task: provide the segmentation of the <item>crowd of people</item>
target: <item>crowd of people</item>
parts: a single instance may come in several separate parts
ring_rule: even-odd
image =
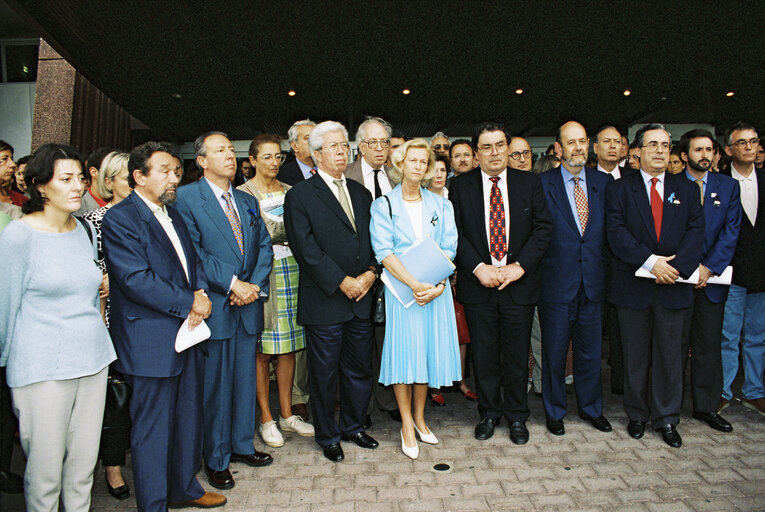
[[[641,439],[648,423],[670,447],[683,445],[677,428],[684,391],[692,397],[692,417],[723,433],[734,429],[719,413],[732,404],[741,351],[744,384],[737,395],[744,406],[765,417],[765,264],[764,151],[754,127],[740,121],[726,131],[721,145],[706,129],[690,130],[674,141],[664,124],[642,125],[630,145],[623,130],[608,124],[591,134],[576,120],[562,124],[546,154],[535,156],[528,141],[489,121],[478,125],[471,139],[451,140],[441,131],[429,139],[407,139],[379,117],[368,117],[354,134],[359,157],[348,163],[352,145],[346,127],[335,121],[294,123],[287,134],[294,158],[287,161],[278,135],[255,136],[241,166],[228,135],[213,130],[197,137],[193,172],[170,144],[151,141],[125,152],[98,149],[84,159],[70,146],[46,143],[29,156],[14,162],[13,147],[0,140],[0,290],[0,491],[24,493],[29,511],[88,511],[96,462],[100,456],[109,493],[122,500],[132,493],[121,472],[130,448],[136,505],[140,511],[163,511],[170,507],[218,508],[227,502],[224,494],[204,491],[195,474],[201,465],[212,487],[223,491],[235,485],[231,464],[268,465],[275,457],[256,449],[257,438],[274,449],[285,444],[284,431],[315,439],[328,461],[344,460],[343,441],[374,450],[379,444],[368,432],[375,407],[400,423],[401,451],[416,460],[421,446],[440,443],[426,421],[426,405],[445,406],[444,388],[452,388],[479,405],[475,439],[488,440],[505,418],[512,444],[528,443],[529,390],[541,395],[548,432],[562,436],[568,411],[566,385],[573,380],[577,416],[602,433],[614,429],[603,413],[602,341],[609,342],[610,391],[622,397],[630,437]],[[24,478],[9,472],[16,420],[27,463]],[[276,382],[279,417],[275,420],[269,402],[271,381]],[[463,380],[472,359],[473,390]]]

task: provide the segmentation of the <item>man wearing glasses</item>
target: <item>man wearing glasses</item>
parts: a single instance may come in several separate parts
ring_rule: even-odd
[[[526,444],[529,435],[525,424],[529,416],[527,401],[528,358],[534,307],[540,296],[540,273],[538,265],[551,239],[552,224],[538,175],[509,168],[508,136],[501,124],[483,123],[477,128],[472,143],[477,149],[480,171],[466,173],[455,178],[451,183],[450,196],[454,206],[459,238],[456,260],[457,270],[457,298],[464,306],[471,337],[481,420],[475,428],[475,437],[480,440],[489,439],[504,415],[509,424],[511,441],[516,444]]]
[[[509,146],[509,166],[515,169],[526,171],[531,171],[533,163],[532,161],[533,153],[530,145],[527,140],[521,137],[512,137]]]
[[[365,186],[375,199],[391,191],[394,185],[388,176],[390,168],[384,165],[388,157],[388,151],[391,141],[392,128],[390,124],[378,117],[368,117],[359,126],[356,133],[356,141],[361,156],[349,165],[345,173],[346,178],[354,180]]]
[[[444,133],[439,131],[431,138],[429,143],[431,148],[437,155],[441,155],[447,157],[449,156],[450,143],[448,138]]]
[[[629,418],[628,434],[635,439],[643,438],[646,422],[650,419],[654,429],[661,433],[664,442],[673,447],[680,447],[683,441],[676,429],[682,400],[682,337],[685,317],[693,302],[693,284],[676,282],[680,277],[687,278],[699,267],[704,239],[704,219],[698,187],[683,175],[671,175],[666,172],[671,144],[670,134],[662,124],[648,124],[637,131],[635,141],[640,148],[641,170],[613,182],[606,189],[606,231],[612,254],[607,299],[617,307],[624,359],[624,408]],[[654,278],[635,277],[638,270],[650,271]]]
[[[352,441],[362,448],[375,449],[379,443],[364,432],[363,425],[372,387],[372,328],[370,317],[373,297],[368,292],[378,276],[378,267],[372,250],[369,229],[372,196],[361,184],[345,178],[349,148],[347,129],[341,124],[330,120],[316,125],[308,141],[318,172],[313,177],[297,184],[287,192],[285,200],[285,226],[291,248],[299,266],[298,322],[304,326],[308,353],[309,384],[316,439],[327,459],[336,463],[345,459],[340,440]],[[339,425],[335,418],[335,403],[339,381],[341,409]]]
[[[729,175],[738,181],[740,188],[740,198],[743,211],[739,237],[732,261],[733,276],[725,308],[722,336],[723,381],[722,398],[719,410],[726,408],[733,399],[732,384],[738,370],[740,332],[743,326],[742,354],[744,377],[741,393],[741,401],[744,406],[765,416],[765,388],[763,384],[763,374],[765,370],[765,247],[765,209],[760,207],[765,196],[765,171],[754,164],[760,141],[756,131],[751,125],[739,122],[727,130],[725,136],[725,151],[732,159]]]

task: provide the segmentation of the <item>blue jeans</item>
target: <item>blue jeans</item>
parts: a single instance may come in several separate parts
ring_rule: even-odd
[[[742,397],[750,400],[765,397],[765,387],[763,383],[763,375],[765,368],[765,292],[748,294],[745,288],[731,284],[725,308],[722,335],[723,384],[722,397],[730,401],[733,396],[731,386],[738,372],[739,344],[743,328],[742,356],[744,383],[741,391]]]

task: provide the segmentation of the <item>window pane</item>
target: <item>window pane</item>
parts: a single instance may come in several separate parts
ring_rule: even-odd
[[[39,49],[38,45],[6,45],[5,47],[7,76],[8,82],[35,82],[37,74],[38,54]]]

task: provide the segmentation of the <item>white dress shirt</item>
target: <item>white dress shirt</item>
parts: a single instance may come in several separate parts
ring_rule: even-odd
[[[491,176],[487,174],[482,169],[481,174],[483,188],[483,197],[484,205],[485,227],[488,246],[491,246],[489,223],[490,219],[491,189],[494,183],[490,180]],[[497,183],[501,193],[505,215],[506,239],[507,248],[509,249],[509,238],[510,224],[509,205],[507,195],[507,170],[505,169],[498,175],[499,179]],[[497,260],[491,255],[492,264],[497,267],[507,265],[507,254],[505,254],[501,260]]]
[[[334,183],[335,178],[330,175],[324,171],[318,168],[318,174],[325,182],[338,201],[339,203],[339,196],[338,187]],[[353,206],[351,198],[347,188],[347,181],[344,175],[339,178],[342,182],[342,186],[344,190],[347,199],[352,213],[353,211]],[[355,217],[353,221],[355,224]]]
[[[362,156],[361,161],[361,169],[365,187],[369,190],[373,197],[375,192],[374,181],[374,170],[366,161]],[[381,191],[383,195],[386,194],[392,190],[390,183],[387,177],[387,173],[385,171],[383,166],[377,176]]]
[[[651,179],[655,177],[640,169],[640,173],[645,185],[649,203],[651,203],[651,192],[652,184]],[[646,270],[651,271],[656,263],[659,257],[658,255],[653,254],[648,257],[641,267]],[[656,184],[656,189],[663,202],[663,186],[665,177],[665,173],[663,171],[659,176],[655,176],[659,180]]]
[[[621,176],[620,169],[619,165],[616,166],[613,171],[609,172],[599,164],[597,166],[597,170],[610,175],[616,180],[620,178]]]
[[[736,170],[735,166],[731,163],[731,176],[739,182],[740,188],[740,198],[743,209],[751,223],[754,226],[756,220],[758,208],[758,190],[757,175],[753,168],[748,177],[744,177],[741,173]]]
[[[189,281],[189,276],[186,257],[179,237],[173,225],[172,220],[167,213],[166,206],[159,206],[146,198],[136,190],[134,190],[138,197],[148,206],[152,213],[159,222],[172,244],[176,252],[188,281]]]

